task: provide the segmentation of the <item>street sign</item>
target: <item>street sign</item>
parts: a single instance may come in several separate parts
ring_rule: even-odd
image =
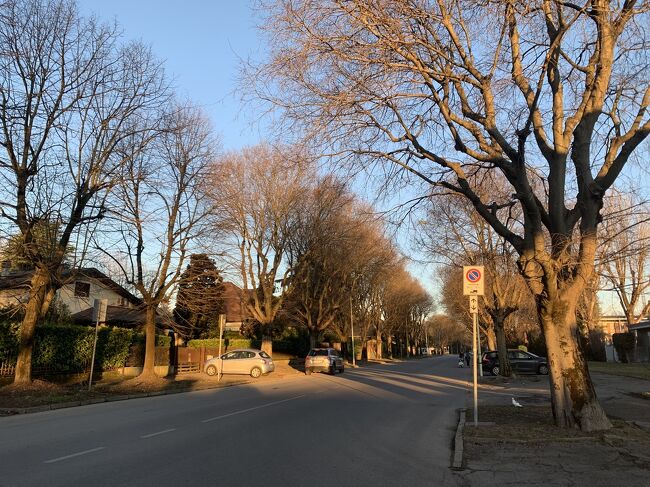
[[[466,295],[475,296],[484,295],[484,287],[483,266],[463,266],[463,294]]]
[[[478,296],[476,295],[470,295],[469,298],[469,310],[471,314],[479,313],[478,312]]]
[[[92,318],[95,323],[106,323],[107,307],[108,300],[106,299],[94,299]]]

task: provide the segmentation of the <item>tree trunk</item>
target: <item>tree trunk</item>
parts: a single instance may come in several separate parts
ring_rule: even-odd
[[[37,269],[34,274],[31,280],[31,289],[28,301],[26,305],[25,315],[20,327],[19,350],[16,365],[14,380],[14,384],[23,384],[30,383],[32,379],[32,357],[35,331],[39,318],[44,314],[43,309],[44,305],[50,304],[46,302],[48,296],[52,294],[52,285],[51,280],[47,271]]]
[[[156,335],[155,337],[156,327],[155,321],[156,315],[156,307],[152,305],[146,305],[146,314],[144,330],[145,332],[145,353],[143,369],[138,378],[143,379],[156,378],[155,369],[155,361],[156,349],[155,345]]]
[[[376,358],[380,360],[383,358],[382,343],[381,339],[382,339],[381,333],[377,330],[376,337]]]
[[[270,356],[272,356],[273,349],[272,348],[272,337],[267,335],[263,335],[262,338],[261,350],[265,352]]]
[[[495,322],[496,339],[497,343],[497,348],[499,359],[499,375],[506,377],[512,376],[512,369],[507,352],[507,345],[504,327],[504,319],[498,316],[493,318]]]
[[[576,427],[584,431],[592,431],[612,428],[611,424],[597,399],[594,387],[589,375],[586,361],[579,343],[579,335],[576,317],[576,308],[579,292],[575,290],[563,292],[557,299],[538,299],[538,308],[547,349],[551,387],[552,408],[556,425],[563,427]]]
[[[310,347],[312,349],[317,348],[318,344],[319,333],[318,330],[314,329],[310,329],[309,331]]]
[[[493,326],[492,324],[488,325],[486,323],[485,328],[486,344],[489,350],[497,350],[497,341],[494,324]]]
[[[393,358],[393,344],[392,335],[389,335],[387,338],[387,349],[390,360],[391,359]]]

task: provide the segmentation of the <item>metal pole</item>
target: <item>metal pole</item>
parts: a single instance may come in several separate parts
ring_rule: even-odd
[[[481,349],[480,332],[480,328],[478,325],[478,314],[476,314],[477,326],[477,345],[479,357],[481,354]],[[483,376],[482,364],[480,360],[478,361],[479,367],[478,365],[478,370],[480,377],[484,377]]]
[[[225,320],[225,316],[224,314],[220,314],[218,318],[219,322],[220,331],[219,338],[218,357],[221,362],[221,366],[218,369],[218,381],[220,381],[221,380],[223,364],[223,359],[221,359],[222,346],[223,338],[223,325]]]
[[[100,313],[97,313],[97,316],[95,330],[93,350],[91,363],[90,374],[89,378],[88,391],[91,391],[93,373],[94,371],[94,365],[96,353],[96,348],[98,337],[98,329],[99,323]]]
[[[473,338],[472,342],[473,354],[473,401],[474,409],[473,407],[474,415],[473,413],[474,424],[475,428],[478,424],[478,381],[477,366],[478,362],[477,357],[478,328],[478,318],[477,313],[472,313],[473,321]]]
[[[350,314],[351,334],[352,356],[352,364],[354,368],[356,366],[355,359],[356,352],[355,349],[354,339],[353,322],[352,298],[351,294],[349,298],[350,304]]]

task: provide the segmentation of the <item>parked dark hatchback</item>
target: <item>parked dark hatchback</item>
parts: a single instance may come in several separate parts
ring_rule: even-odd
[[[515,373],[522,374],[537,374],[548,375],[548,366],[547,359],[528,352],[516,349],[508,350],[508,357],[511,365]],[[483,370],[495,375],[499,375],[499,360],[497,351],[488,351],[483,354],[482,359],[482,364]]]

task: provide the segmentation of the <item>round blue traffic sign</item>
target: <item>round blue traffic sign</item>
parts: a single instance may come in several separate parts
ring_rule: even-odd
[[[467,271],[466,276],[467,281],[471,283],[478,283],[481,279],[481,273],[480,269],[472,268]]]

